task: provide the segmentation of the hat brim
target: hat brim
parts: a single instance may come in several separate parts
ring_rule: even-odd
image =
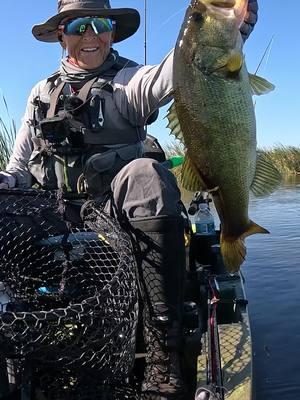
[[[85,9],[76,9],[64,11],[48,19],[45,23],[34,25],[32,29],[32,34],[37,40],[45,42],[58,42],[57,29],[62,20],[68,17],[77,18],[75,17],[90,16],[97,16],[110,17],[116,21],[116,28],[114,38],[114,42],[119,42],[124,40],[133,35],[138,30],[140,23],[140,15],[138,11],[134,9],[129,8],[111,9],[87,8]]]

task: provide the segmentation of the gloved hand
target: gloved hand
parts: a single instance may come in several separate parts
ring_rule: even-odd
[[[7,189],[15,187],[16,183],[16,181],[15,177],[8,173],[3,171],[0,171],[0,189]]]
[[[256,0],[249,0],[248,3],[248,11],[245,18],[244,22],[240,28],[240,31],[244,42],[246,41],[253,30],[258,18],[258,1]]]

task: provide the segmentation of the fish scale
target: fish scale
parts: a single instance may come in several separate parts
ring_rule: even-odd
[[[181,121],[181,127],[185,134],[185,142],[188,149],[189,155],[198,168],[202,178],[207,184],[207,190],[220,185],[220,193],[214,197],[218,201],[217,197],[225,198],[225,204],[235,204],[234,199],[238,197],[241,201],[233,207],[226,207],[228,216],[222,220],[223,230],[228,231],[228,222],[231,234],[241,234],[250,222],[247,216],[248,198],[249,189],[254,176],[256,155],[255,120],[249,87],[242,81],[232,83],[225,81],[219,82],[219,79],[208,79],[202,74],[198,74],[196,82],[185,90],[182,87],[175,91],[176,110]],[[195,97],[195,87],[197,87],[199,102],[192,101]],[[233,169],[237,169],[235,174],[230,173]],[[184,65],[187,70],[193,66]],[[238,227],[233,226],[237,219]],[[182,108],[184,108],[184,116],[182,116]],[[233,190],[234,186],[239,192]],[[222,207],[220,211],[225,212]]]

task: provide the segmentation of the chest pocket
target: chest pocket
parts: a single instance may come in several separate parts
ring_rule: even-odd
[[[84,140],[86,144],[115,145],[134,144],[144,140],[144,129],[131,125],[129,121],[120,114],[115,104],[113,97],[113,88],[109,83],[97,82],[93,84],[91,91],[91,99],[88,106],[88,111],[87,115],[88,119],[86,122],[90,129],[84,130]]]

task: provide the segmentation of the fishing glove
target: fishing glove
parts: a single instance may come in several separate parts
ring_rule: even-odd
[[[248,11],[245,18],[244,22],[240,28],[240,31],[244,42],[246,41],[253,30],[258,18],[258,1],[256,0],[249,0],[248,3]]]
[[[0,174],[0,189],[5,189],[12,188],[16,186],[16,181],[15,177],[10,174],[7,173],[3,171],[1,171]]]

